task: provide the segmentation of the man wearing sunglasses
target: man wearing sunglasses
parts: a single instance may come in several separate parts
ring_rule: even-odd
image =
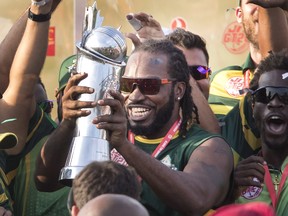
[[[197,117],[197,109],[193,103],[190,90],[188,69],[186,72],[187,64],[183,53],[172,45],[168,40],[158,41],[150,41],[146,42],[137,48],[129,58],[121,83],[121,93],[111,92],[113,99],[98,101],[98,106],[110,106],[114,114],[96,117],[93,123],[100,129],[105,129],[109,131],[109,142],[123,156],[127,163],[135,168],[142,180],[142,188],[141,201],[148,210],[151,215],[202,215],[211,208],[223,202],[229,190],[229,181],[233,165],[231,152],[226,142],[217,135],[212,135],[204,131],[195,125],[190,125],[192,109]],[[127,139],[127,122],[129,126],[129,135]],[[180,109],[182,109],[181,114],[182,118],[179,118]]]
[[[287,187],[288,165],[288,113],[288,53],[287,51],[279,53],[272,53],[260,63],[251,83],[251,99],[255,121],[260,133],[261,144],[262,148],[256,156],[251,156],[239,163],[235,170],[235,178],[236,194],[242,194],[236,201],[240,203],[263,201],[271,205],[279,216],[283,216],[288,214],[288,203],[287,198],[288,192]]]
[[[210,87],[209,80],[209,76],[211,73],[211,69],[208,67],[209,63],[209,55],[206,47],[206,43],[204,39],[200,36],[189,31],[179,28],[165,36],[167,37],[172,43],[184,53],[187,62],[189,66],[190,76],[190,84],[193,89],[192,96],[196,105],[200,109],[198,109],[200,125],[203,129],[213,133],[220,133],[218,122],[207,101],[209,96],[209,91]],[[159,22],[152,16],[142,12],[134,14],[128,14],[141,22],[141,28],[137,30],[138,38],[134,33],[129,33],[127,37],[131,39],[135,47],[139,46],[141,40],[142,42],[148,39],[160,39],[165,37],[164,33]]]
[[[183,53],[167,40],[145,42],[132,53],[128,61],[125,72],[121,80],[121,93],[111,92],[112,99],[101,100],[97,102],[83,102],[72,99],[71,95],[94,92],[90,88],[76,85],[88,74],[77,74],[71,77],[65,89],[63,97],[63,121],[46,143],[39,158],[38,164],[40,169],[36,172],[37,178],[51,191],[62,187],[57,180],[60,170],[64,165],[70,146],[77,118],[91,114],[82,108],[110,105],[112,111],[111,115],[99,116],[94,119],[93,123],[100,129],[108,130],[110,144],[121,154],[128,164],[135,168],[141,179],[143,190],[141,197],[141,201],[149,211],[150,215],[201,215],[213,207],[221,204],[228,193],[233,165],[232,153],[226,142],[218,135],[208,133],[192,123],[193,114],[197,118],[197,109],[191,96],[191,88],[189,84],[189,75],[188,66]],[[47,160],[46,152],[57,152],[58,160]],[[46,169],[49,173],[43,178]],[[129,134],[127,128],[129,124]],[[61,160],[59,156],[61,152]]]
[[[221,121],[223,124],[221,128],[221,133],[232,147],[234,155],[234,163],[237,164],[242,158],[246,158],[258,151],[261,146],[259,136],[259,132],[255,124],[253,117],[253,112],[249,103],[248,97],[244,96],[239,102]],[[287,16],[286,18],[287,10],[283,5],[286,0],[272,1],[254,0],[252,1],[242,1],[242,4],[245,4],[245,8],[250,7],[257,11],[257,15],[260,18],[258,23],[259,27],[258,39],[259,41],[259,46],[262,56],[267,56],[270,50],[277,51],[281,51],[284,47],[288,47],[287,40],[288,35]]]

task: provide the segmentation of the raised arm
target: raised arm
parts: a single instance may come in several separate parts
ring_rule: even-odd
[[[267,57],[270,50],[276,51],[276,52],[280,51],[285,48],[288,48],[288,25],[287,21],[288,15],[288,0],[275,0],[271,1],[259,0],[251,0],[247,2],[258,4],[258,5],[262,7],[259,7],[259,45],[261,53],[263,57]]]
[[[8,33],[1,43],[0,46],[0,84],[1,82],[0,89],[0,93],[1,91],[2,95],[8,86],[9,82],[9,77],[10,71],[14,57],[21,40],[24,33],[27,21],[28,15],[28,8],[13,25]],[[50,0],[53,2],[52,5],[52,12],[56,9],[61,0]],[[37,62],[34,63],[37,64]]]
[[[136,32],[137,33],[129,33],[126,35],[132,42],[135,47],[136,47],[140,44],[146,40],[151,39],[163,39],[165,36],[160,24],[156,19],[154,19],[152,15],[149,15],[143,12],[139,12],[141,13],[134,13],[136,14],[131,13],[126,16],[127,20],[132,26]]]
[[[34,89],[45,60],[46,53],[48,42],[49,20],[48,18],[42,22],[33,21],[32,19],[28,19],[24,33],[14,58],[9,75],[10,79],[8,87],[3,94],[3,98],[1,101],[1,105],[4,109],[1,109],[1,119],[12,118],[16,118],[16,121],[5,123],[1,129],[13,132],[18,136],[19,143],[13,148],[5,151],[9,154],[16,154],[20,153],[26,143],[26,139],[28,127],[28,123],[35,110]],[[51,13],[50,12],[53,0],[44,5],[39,7],[31,3],[30,11],[35,15]]]
[[[35,181],[37,189],[41,191],[54,191],[64,186],[58,181],[60,171],[64,166],[70,147],[76,125],[77,118],[87,116],[91,113],[90,112],[81,108],[90,108],[95,107],[96,104],[92,102],[86,102],[74,100],[75,96],[85,93],[92,93],[95,91],[90,88],[81,86],[77,86],[79,82],[87,77],[87,74],[76,74],[70,78],[65,88],[64,93],[62,100],[63,120],[53,133],[50,136],[46,142],[43,146],[39,155],[37,159],[35,175]]]

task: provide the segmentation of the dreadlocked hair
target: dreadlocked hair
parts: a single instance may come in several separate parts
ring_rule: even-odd
[[[191,93],[192,89],[189,83],[189,72],[188,65],[186,61],[185,57],[182,51],[174,46],[172,42],[166,39],[161,40],[149,40],[143,43],[134,50],[133,53],[143,51],[153,54],[162,54],[168,56],[168,73],[171,79],[175,79],[174,86],[176,82],[181,82],[185,83],[186,87],[185,92],[183,96],[180,101],[181,114],[182,118],[182,122],[180,126],[180,130],[179,132],[180,136],[185,137],[188,129],[192,124],[193,112],[195,115],[196,120],[199,124],[199,119],[198,110],[192,98]]]

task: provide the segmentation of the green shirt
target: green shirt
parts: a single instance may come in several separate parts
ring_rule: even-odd
[[[194,150],[200,145],[207,140],[213,137],[218,137],[219,135],[210,134],[199,127],[195,125],[187,132],[186,138],[179,137],[172,139],[168,145],[157,157],[157,159],[167,166],[174,170],[183,171],[188,162],[191,155]],[[159,198],[145,181],[142,181],[142,187],[141,200],[142,204],[146,207],[149,212],[150,216],[168,216],[177,216],[181,214],[172,209],[167,205],[163,202]],[[143,150],[149,154],[151,154],[155,149],[162,139],[152,140],[140,139],[135,136],[135,144]],[[193,205],[193,203],[190,204]]]
[[[264,202],[270,205],[272,205],[272,203],[270,195],[267,189],[267,186],[264,184],[263,188],[253,187],[249,187],[244,191],[243,191],[241,196],[236,200],[236,203],[244,203],[255,202],[259,201]],[[287,216],[288,214],[288,183],[287,178],[280,194],[280,196],[278,202],[276,206],[276,212],[277,216]],[[275,169],[269,169],[271,177],[272,177],[272,182],[276,182],[275,181],[277,177],[277,180],[280,180],[285,167],[288,163],[288,157],[287,157],[282,165],[281,170],[282,171]]]
[[[221,134],[224,137],[231,147],[233,151],[234,161],[235,166],[241,159],[246,158],[258,152],[261,146],[260,141],[260,135],[253,118],[253,113],[251,105],[248,100],[248,97],[245,97],[241,99],[237,105],[222,119]]]
[[[37,107],[35,112],[29,123],[28,137],[24,149],[19,155],[13,156],[9,156],[7,159],[6,173],[8,178],[11,195],[14,201],[14,211],[16,216],[38,216],[42,215],[48,216],[69,215],[66,203],[69,191],[69,188],[65,188],[54,192],[39,192],[36,188],[34,181],[34,176],[36,161],[42,147],[49,135],[53,132],[56,127],[56,125],[51,118],[38,107]]]
[[[11,210],[9,211],[13,212],[12,201],[11,197],[10,196],[10,192],[9,194],[7,183],[8,185],[8,181],[5,174],[2,169],[1,167],[0,170],[0,188],[0,206],[6,209],[7,210]]]
[[[243,73],[248,70],[251,71],[249,79],[252,79],[255,66],[249,54],[246,60],[242,67],[238,66],[230,66],[215,72],[213,72],[210,78],[210,84],[209,99],[208,101],[213,111],[217,118],[221,118],[227,114],[235,105],[237,105],[239,100],[244,97],[244,94],[240,94],[238,90],[243,90],[244,86],[244,77]]]

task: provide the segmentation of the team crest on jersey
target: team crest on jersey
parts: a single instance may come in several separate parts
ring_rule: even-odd
[[[177,167],[173,164],[171,162],[171,157],[168,155],[162,159],[161,162],[168,167],[174,170],[177,170]]]
[[[241,196],[245,198],[246,199],[251,200],[256,198],[259,197],[260,193],[261,195],[262,190],[263,189],[255,186],[251,186],[249,187],[244,191],[242,192]],[[259,182],[260,181],[256,178],[253,178],[253,181]]]
[[[114,148],[111,150],[111,160],[117,163],[121,164],[125,166],[129,166],[128,165],[126,161],[122,155]]]
[[[239,90],[243,90],[244,86],[244,78],[242,77],[233,77],[229,79],[226,83],[225,88],[228,94],[232,96],[233,97],[239,97],[240,95],[240,94]]]

